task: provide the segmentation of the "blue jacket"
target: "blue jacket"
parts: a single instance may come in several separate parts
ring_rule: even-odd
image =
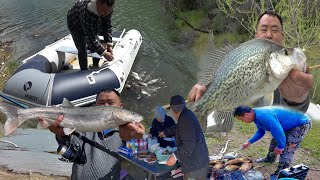
[[[277,147],[282,150],[286,145],[286,139],[285,132],[286,132],[295,127],[303,125],[309,122],[310,120],[308,116],[298,111],[288,108],[281,107],[275,106],[270,106],[268,107],[253,108],[255,115],[254,122],[258,129],[254,135],[249,141],[251,144],[257,141],[265,135],[265,131],[270,131],[277,143]]]

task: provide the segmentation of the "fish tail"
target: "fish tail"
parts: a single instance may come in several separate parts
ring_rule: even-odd
[[[19,125],[25,121],[19,118],[18,113],[19,108],[17,108],[14,106],[4,102],[0,102],[0,113],[1,111],[5,115],[7,119],[5,124],[4,127],[5,136],[6,136],[13,132]]]
[[[233,110],[229,110],[227,111],[218,111],[214,112],[208,116],[208,126],[206,129],[207,132],[229,132],[233,127],[234,121]]]

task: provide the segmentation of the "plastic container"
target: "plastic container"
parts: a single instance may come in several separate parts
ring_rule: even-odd
[[[151,148],[153,145],[158,143],[157,138],[149,138],[147,139],[148,143],[148,151],[150,152],[153,150]]]
[[[119,147],[118,152],[120,152],[127,155],[128,156],[132,156],[133,155],[132,151],[133,150],[125,147]]]
[[[146,153],[147,151],[147,140],[141,139],[137,139],[138,149],[138,153]]]
[[[161,162],[166,162],[168,159],[172,154],[162,154],[162,152],[160,151],[156,151],[155,153],[158,161]]]
[[[130,146],[132,150],[133,155],[134,154],[137,154],[138,149],[138,145],[136,140],[135,139],[131,139],[133,140],[130,140]]]

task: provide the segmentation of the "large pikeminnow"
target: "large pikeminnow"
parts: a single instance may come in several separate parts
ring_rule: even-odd
[[[132,122],[139,122],[143,120],[142,116],[134,112],[119,108],[108,106],[79,107],[74,107],[67,99],[64,99],[62,105],[59,107],[41,107],[25,109],[21,109],[9,104],[4,102],[0,102],[0,111],[6,115],[7,120],[4,126],[5,135],[7,135],[14,131],[19,125],[28,120],[34,119],[38,119],[40,117],[44,119],[44,121],[39,121],[38,128],[46,128],[52,124],[59,115],[64,115],[64,119],[60,124],[64,129],[65,134],[67,135],[73,132],[75,129],[82,132],[99,132],[108,129],[114,128],[127,123]]]

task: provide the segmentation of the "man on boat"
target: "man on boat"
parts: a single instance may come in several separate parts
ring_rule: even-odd
[[[90,50],[95,52],[104,57],[106,60],[111,61],[113,60],[112,37],[112,27],[111,18],[113,10],[113,7],[115,0],[78,0],[68,12],[67,19],[67,24],[68,28],[71,33],[73,40],[78,51],[78,56],[80,68],[82,70],[88,70],[87,53],[87,45]],[[98,34],[103,36],[106,43],[106,48],[101,44],[97,38]],[[98,67],[99,61],[101,59],[93,58],[93,67]]]

